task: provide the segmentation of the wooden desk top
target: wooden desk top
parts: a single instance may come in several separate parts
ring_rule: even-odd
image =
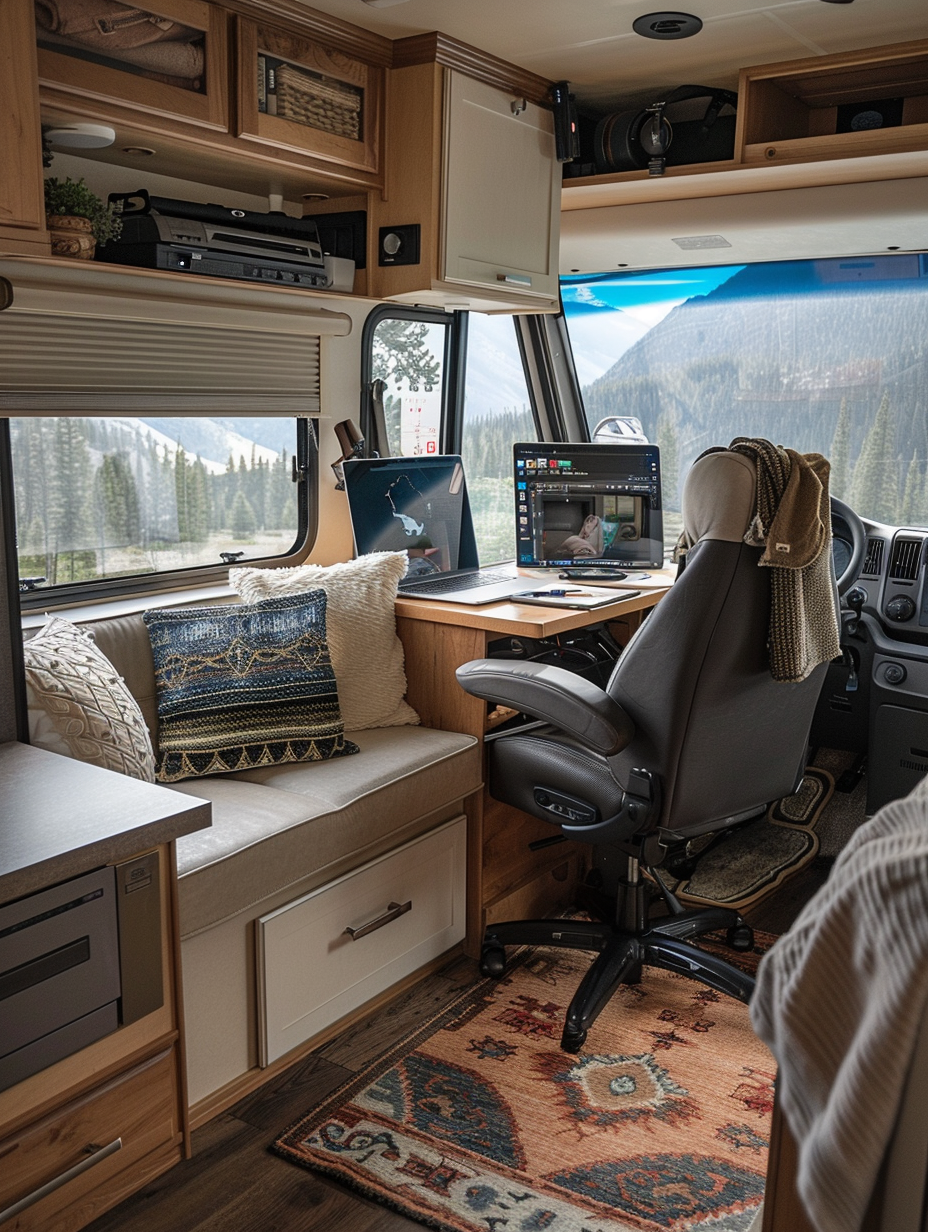
[[[640,585],[640,593],[628,599],[629,589],[614,589],[615,602],[599,608],[580,610],[555,608],[510,602],[473,606],[401,597],[396,601],[396,615],[401,618],[536,638],[547,638],[592,624],[613,620],[654,606],[674,581],[675,569],[653,570],[649,579]],[[527,576],[527,584],[539,579]]]

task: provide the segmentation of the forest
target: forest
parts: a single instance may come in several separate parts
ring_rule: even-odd
[[[679,484],[687,468],[706,447],[727,444],[736,436],[762,436],[800,452],[820,452],[832,461],[831,491],[865,516],[889,524],[928,525],[928,297],[917,283],[828,288],[808,294],[770,288],[770,267],[748,267],[715,291],[679,304],[582,393],[590,426],[610,414],[636,415],[650,439],[661,445],[665,506],[679,509]]]
[[[20,577],[43,578],[51,585],[219,562],[221,553],[253,557],[285,553],[294,543],[298,519],[296,487],[292,482],[290,458],[285,449],[271,460],[253,445],[248,455],[229,456],[224,467],[187,452],[179,443],[170,443],[139,421],[62,417],[14,419],[11,423]]]

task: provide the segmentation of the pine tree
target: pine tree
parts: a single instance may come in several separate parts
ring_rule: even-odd
[[[657,443],[660,449],[662,488],[663,500],[666,508],[677,511],[680,507],[679,492],[679,444],[676,417],[670,413],[666,413],[658,420]]]
[[[844,499],[848,486],[849,449],[850,427],[847,399],[842,398],[831,447],[830,454],[831,469],[829,486],[830,494],[840,499]]]
[[[902,524],[909,526],[919,525],[922,521],[923,509],[923,493],[924,483],[916,452],[912,457],[908,468],[899,511],[899,517]]]
[[[239,491],[236,495],[232,505],[231,514],[231,532],[233,539],[241,541],[248,539],[255,534],[256,526],[256,519],[254,510],[244,493]]]
[[[898,495],[898,479],[895,452],[895,425],[890,409],[889,397],[887,392],[883,397],[873,424],[864,441],[852,475],[848,503],[862,515],[893,525],[897,519]]]

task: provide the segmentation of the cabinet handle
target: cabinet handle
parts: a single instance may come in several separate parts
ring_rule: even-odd
[[[532,277],[525,275],[498,273],[497,278],[498,281],[513,285],[532,287]]]
[[[115,1153],[122,1148],[122,1139],[118,1138],[106,1146],[102,1147],[92,1144],[85,1148],[88,1157],[73,1166],[50,1181],[44,1184],[25,1197],[0,1212],[0,1224],[7,1222],[31,1206]]]
[[[379,929],[412,909],[412,899],[402,904],[391,901],[386,912],[368,923],[358,928],[346,927],[343,932],[349,935],[352,940],[357,940]]]

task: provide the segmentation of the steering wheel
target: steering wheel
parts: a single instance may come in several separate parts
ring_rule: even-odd
[[[865,528],[859,516],[844,502],[835,497],[830,497],[833,536],[832,549],[839,597],[843,598],[857,580],[865,558],[867,537]]]

